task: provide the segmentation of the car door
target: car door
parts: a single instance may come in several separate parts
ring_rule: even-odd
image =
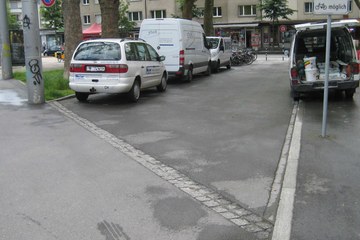
[[[160,84],[164,68],[163,66],[164,66],[162,62],[159,61],[159,56],[157,52],[151,45],[147,44],[146,45],[146,46],[148,50],[150,58],[150,62],[146,70],[152,75],[151,78],[152,78],[151,85],[155,86],[159,84]]]
[[[151,71],[153,70],[152,63],[148,49],[145,43],[144,43],[138,42],[140,43],[136,43],[136,46],[139,58],[139,61],[141,69],[142,77],[141,75],[142,81],[142,88],[146,88],[152,86],[154,81],[156,81],[156,75],[155,71]]]

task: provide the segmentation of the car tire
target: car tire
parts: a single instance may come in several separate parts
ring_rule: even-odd
[[[227,69],[231,69],[231,61],[230,59],[228,65],[226,65]]]
[[[164,92],[166,90],[167,86],[167,81],[165,73],[164,75],[163,73],[160,84],[157,86],[157,90],[160,92]]]
[[[136,79],[134,82],[134,83],[131,89],[128,94],[129,100],[132,102],[137,102],[139,100],[140,96],[140,81]]]
[[[185,82],[191,82],[193,79],[193,72],[192,68],[189,68],[189,69],[185,78]]]
[[[82,102],[86,102],[88,98],[89,94],[90,93],[79,92],[75,92],[75,95],[78,101]]]
[[[352,99],[355,92],[355,89],[346,89],[345,91],[345,95],[346,99]]]
[[[300,99],[300,93],[295,91],[294,89],[291,89],[291,97],[292,97],[294,101],[299,101]]]
[[[213,69],[214,73],[218,73],[220,68],[220,61],[217,61],[215,68]]]
[[[208,65],[208,67],[205,73],[206,76],[210,76],[212,72],[211,66],[211,62],[209,62]]]

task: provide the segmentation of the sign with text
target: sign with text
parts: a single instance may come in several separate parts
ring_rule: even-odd
[[[314,0],[314,14],[337,15],[335,14],[337,14],[341,15],[346,14],[349,12],[348,5],[349,1],[347,0]]]

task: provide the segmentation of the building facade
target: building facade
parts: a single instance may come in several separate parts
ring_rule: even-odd
[[[262,13],[258,7],[260,0],[214,0],[213,16],[214,30],[214,35],[231,36],[234,46],[243,47],[250,47],[258,49],[266,49],[273,47],[280,49],[288,48],[293,35],[295,32],[294,25],[307,22],[326,21],[326,15],[313,15],[314,4],[314,0],[288,0],[287,3],[289,8],[296,10],[293,15],[288,16],[290,20],[281,19],[273,25],[271,21],[262,17]],[[181,17],[180,7],[177,0],[126,0],[128,7],[128,18],[136,23],[134,30],[130,33],[130,37],[137,38],[140,25],[143,19],[150,18],[158,18]],[[80,9],[83,31],[95,23],[101,24],[101,14],[99,0],[80,0]],[[48,46],[62,43],[63,38],[60,33],[53,29],[46,29],[40,26],[42,42],[45,41]],[[333,15],[332,20],[343,19],[360,19],[360,12],[353,0],[348,0],[349,13],[346,15]],[[11,13],[17,16],[20,22],[22,18],[21,7],[21,0],[10,0],[10,5]],[[197,0],[195,3],[198,8],[203,9],[206,0]],[[199,17],[192,19],[203,24],[203,18]]]

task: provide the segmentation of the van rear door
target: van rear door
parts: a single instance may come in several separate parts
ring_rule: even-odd
[[[139,37],[149,43],[152,47],[158,51],[159,55],[165,56],[165,60],[164,62],[167,72],[177,72],[179,69],[179,55],[180,49],[179,34],[179,30],[176,22],[167,22],[167,20],[158,19],[155,20],[144,22],[140,29],[140,33]]]

